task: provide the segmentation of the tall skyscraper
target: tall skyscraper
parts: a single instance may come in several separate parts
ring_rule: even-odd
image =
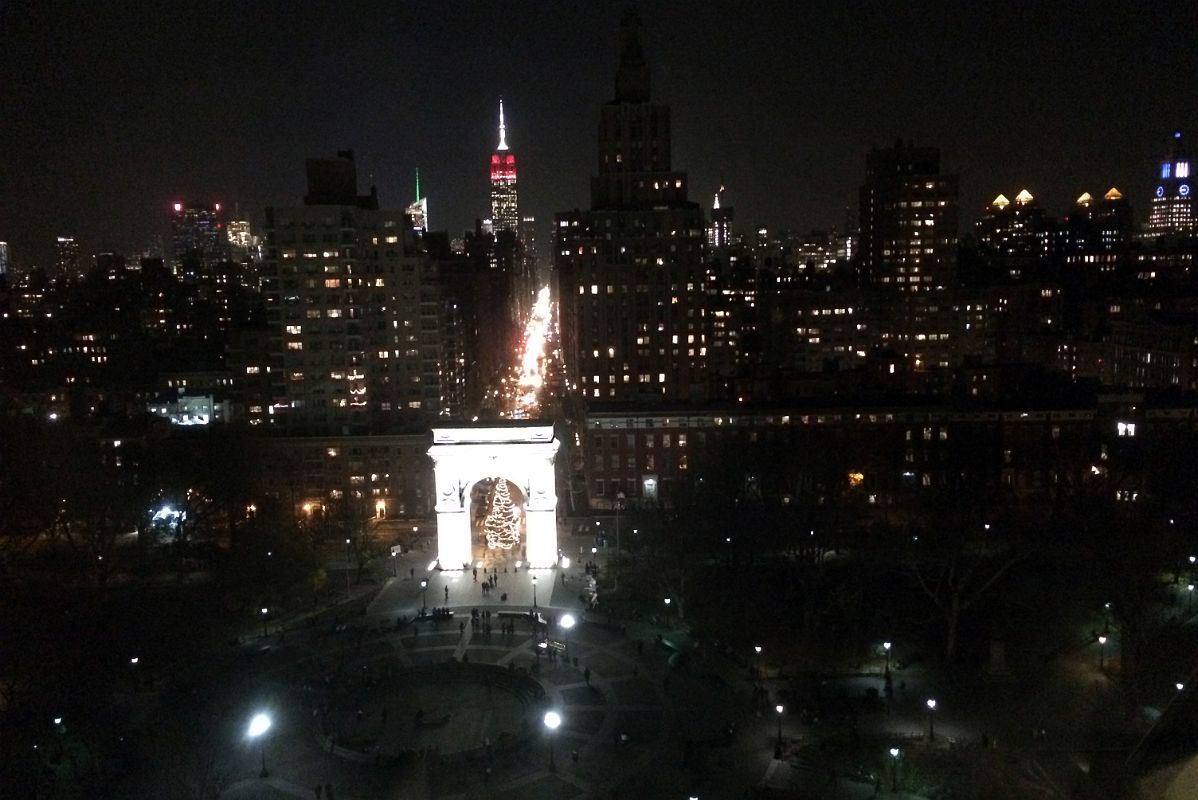
[[[407,206],[406,213],[411,218],[412,230],[427,233],[429,229],[428,220],[427,198],[421,195],[419,171],[417,168],[415,175],[415,201]]]
[[[725,189],[722,184],[714,196],[711,214],[711,221],[708,228],[707,241],[709,247],[715,249],[725,248],[731,245],[731,223],[734,217],[732,207],[727,205],[725,197]]]
[[[11,267],[10,260],[11,258],[9,244],[0,240],[0,277],[9,274]]]
[[[706,390],[707,332],[703,257],[706,229],[702,208],[687,199],[687,174],[671,170],[669,106],[650,101],[650,73],[645,59],[638,14],[628,11],[621,22],[615,99],[600,108],[598,172],[591,180],[591,208],[586,211],[559,212],[556,216],[555,254],[563,352],[569,370],[589,401],[626,400],[641,396],[670,400],[703,399]],[[643,476],[625,475],[630,492]]]
[[[1149,216],[1145,231],[1146,238],[1156,238],[1165,236],[1192,235],[1198,227],[1198,217],[1195,213],[1192,191],[1194,184],[1191,172],[1191,160],[1183,149],[1180,130],[1172,135],[1169,153],[1159,164],[1158,178],[1151,204]]]
[[[309,191],[302,207],[266,209],[266,254],[262,266],[262,284],[271,336],[272,418],[293,433],[356,434],[394,431],[441,411],[441,310],[436,268],[419,246],[402,210],[380,209],[376,192],[359,196],[352,151],[342,151],[336,158],[307,161]]]
[[[56,244],[55,278],[75,279],[81,275],[79,256],[80,252],[77,240],[72,236],[58,236]]]
[[[1029,191],[1022,189],[1011,202],[1004,194],[999,194],[984,211],[982,216],[975,224],[978,254],[985,268],[987,280],[999,279],[1017,281],[1036,276],[1046,270],[1048,256],[1053,252],[1057,223],[1047,215]]]
[[[204,271],[204,267],[227,257],[227,241],[220,218],[222,207],[220,203],[207,204],[174,202],[171,209],[171,232],[173,248],[173,265],[177,275],[190,279],[198,278]]]
[[[503,103],[500,99],[499,110],[499,140],[497,148],[491,157],[490,168],[492,222],[496,233],[502,230],[507,230],[518,234],[519,224],[517,176],[515,157],[506,143],[506,128],[504,116]]]
[[[946,288],[955,281],[958,237],[958,176],[940,174],[940,154],[938,148],[913,146],[900,140],[890,149],[872,149],[868,155],[866,180],[860,191],[860,275],[866,284],[908,292],[924,292]]]

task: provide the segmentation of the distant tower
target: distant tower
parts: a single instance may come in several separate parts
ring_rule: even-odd
[[[517,177],[515,157],[509,150],[506,140],[506,127],[502,100],[499,102],[499,140],[497,148],[491,157],[490,177],[491,183],[491,204],[493,225],[495,232],[506,230],[518,233],[519,227]]]
[[[411,218],[413,230],[420,231],[425,233],[428,231],[427,198],[422,196],[420,186],[419,170],[417,169],[415,175],[415,200],[406,208],[406,214]]]
[[[56,261],[55,278],[63,278],[74,279],[80,276],[79,253],[79,244],[74,236],[58,236],[56,243]]]
[[[871,286],[907,292],[923,292],[944,289],[956,279],[958,195],[958,176],[940,174],[940,151],[932,147],[917,147],[899,140],[892,149],[872,148],[868,155],[866,180],[860,191],[860,270],[864,281]]]
[[[195,279],[204,272],[207,265],[227,257],[227,241],[220,218],[222,210],[221,203],[190,203],[174,202],[171,209],[171,232],[173,248],[173,261],[176,274],[187,279]]]
[[[725,189],[722,184],[714,196],[711,214],[711,223],[708,229],[708,246],[713,249],[726,248],[731,244],[731,223],[733,219],[733,209],[725,203]]]
[[[6,242],[0,241],[0,276],[6,275],[10,270],[10,255],[9,244]]]
[[[1180,132],[1174,132],[1169,153],[1159,164],[1158,179],[1145,232],[1146,239],[1175,235],[1187,235],[1195,232],[1196,222],[1192,190],[1191,162],[1188,156],[1183,154]]]

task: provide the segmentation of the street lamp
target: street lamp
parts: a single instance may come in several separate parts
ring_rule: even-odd
[[[664,604],[666,608],[667,616],[667,625],[668,623],[668,616],[669,608],[671,604],[671,598],[667,597],[664,600]]]
[[[543,722],[547,730],[547,737],[549,744],[549,752],[550,756],[549,769],[550,773],[556,771],[552,733],[560,726],[562,720],[559,713],[551,710],[546,712],[543,718]]]
[[[934,724],[934,713],[937,706],[937,701],[931,697],[926,700],[926,705],[928,709],[929,729],[929,741],[935,741]]]
[[[1105,647],[1108,639],[1106,635],[1101,635],[1097,638],[1100,645],[1100,661],[1099,665],[1100,671],[1104,670],[1105,664]]]
[[[888,676],[890,672],[890,661],[892,644],[890,641],[886,641],[882,644],[885,654],[885,674]]]
[[[347,537],[345,540],[346,548],[346,589],[347,601],[350,596],[350,565],[351,555],[350,551],[351,539]]]
[[[559,621],[560,627],[566,632],[563,636],[563,641],[565,645],[565,656],[568,662],[569,659],[568,644],[568,633],[574,626],[576,622],[575,618],[570,614],[567,613],[562,616]]]
[[[261,607],[260,612],[262,617],[263,625],[263,636],[265,639],[268,635],[267,619],[269,611],[268,607]]]
[[[260,745],[261,761],[261,767],[260,778],[266,778],[269,774],[266,766],[265,757],[265,745],[263,736],[270,728],[272,724],[271,718],[266,713],[258,713],[253,716],[249,724],[247,735],[251,740],[257,739]]]
[[[1192,614],[1192,609],[1194,584],[1190,583],[1191,584],[1187,584],[1187,614]]]
[[[537,608],[537,595],[536,591],[537,585],[537,576],[533,575],[531,580],[532,584],[533,594],[533,609]]]
[[[892,792],[897,792],[897,780],[899,763],[899,759],[902,751],[896,747],[889,748],[889,753],[892,759]]]
[[[621,554],[620,537],[620,514],[625,496],[623,492],[619,490],[616,497],[616,568],[613,573],[613,591],[619,591],[619,585],[618,580],[619,576],[619,562]]]
[[[422,591],[422,604],[421,615],[423,616],[427,610],[427,590],[428,582],[426,579],[422,579],[420,583]]]
[[[777,733],[775,758],[780,758],[782,751],[782,718],[784,711],[784,706],[781,704],[777,704],[775,708],[777,715]]]
[[[391,553],[393,568],[393,578],[397,578],[397,563],[396,558],[397,554],[394,548]]]

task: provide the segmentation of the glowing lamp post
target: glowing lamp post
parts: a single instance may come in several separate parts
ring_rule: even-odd
[[[898,790],[897,784],[899,761],[901,754],[901,750],[895,746],[888,749],[892,760],[892,792],[897,792]]]
[[[616,512],[615,518],[616,522],[616,569],[613,575],[613,591],[619,591],[619,562],[621,554],[620,539],[620,514],[625,497],[624,492],[617,492],[615,508]]]
[[[1100,660],[1099,665],[1100,671],[1103,671],[1105,667],[1105,650],[1108,637],[1104,635],[1100,635],[1098,638],[1098,642],[1100,645]]]
[[[533,594],[533,609],[537,608],[537,576],[533,575],[531,579]]]
[[[1190,583],[1191,584],[1187,584],[1187,614],[1192,614],[1192,604],[1193,600],[1194,584]]]
[[[266,607],[262,607],[260,610],[263,626],[263,636],[265,639],[268,635],[268,617],[269,609]]]
[[[777,715],[777,734],[775,750],[775,758],[781,758],[782,752],[782,718],[785,710],[783,704],[777,704],[775,708]]]
[[[253,716],[249,724],[247,731],[247,736],[252,740],[258,740],[260,745],[261,765],[260,778],[266,778],[269,774],[266,766],[264,734],[271,728],[272,722],[271,718],[265,713],[258,713]]]
[[[890,673],[890,663],[892,643],[890,641],[886,641],[882,644],[885,654],[885,673],[888,677]]]
[[[556,772],[555,758],[553,740],[553,734],[560,725],[562,721],[561,717],[559,713],[551,710],[546,712],[543,718],[543,723],[547,731],[547,737],[549,744],[549,772]]]
[[[935,741],[934,722],[934,715],[937,705],[937,701],[931,697],[926,700],[926,705],[928,709],[929,733],[929,741]]]
[[[564,630],[563,640],[565,647],[565,658],[569,661],[568,642],[568,637],[569,631],[573,628],[576,623],[575,618],[570,614],[564,614],[559,621],[559,626]]]
[[[346,595],[348,600],[350,596],[350,566],[351,554],[350,549],[351,543],[351,539],[347,537],[345,540],[346,548]]]
[[[422,604],[421,615],[423,616],[427,610],[427,592],[428,582],[426,579],[422,579],[420,583],[422,591]]]

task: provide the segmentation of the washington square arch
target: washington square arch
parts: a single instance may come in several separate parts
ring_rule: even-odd
[[[483,426],[470,425],[433,428],[433,443],[428,453],[434,463],[437,525],[437,557],[441,569],[450,570],[463,569],[483,558],[512,558],[535,568],[552,566],[558,559],[556,512],[557,498],[554,463],[559,444],[552,424],[511,424]]]

